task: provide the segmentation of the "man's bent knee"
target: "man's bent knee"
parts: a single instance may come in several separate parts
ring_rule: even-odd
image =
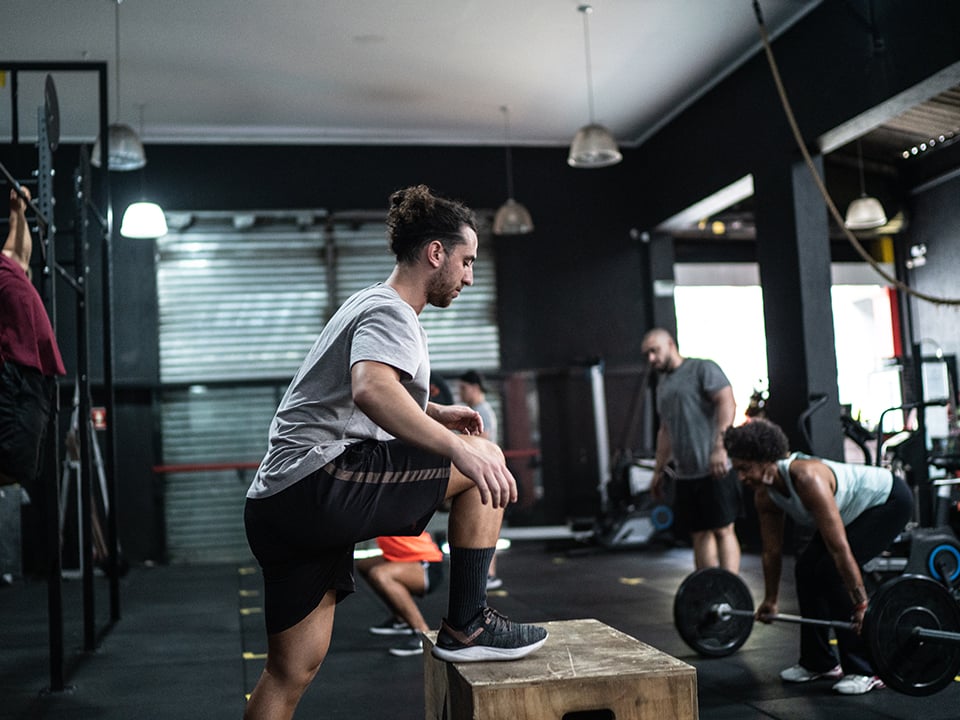
[[[315,678],[321,666],[322,661],[311,666],[292,667],[283,663],[272,661],[268,655],[263,672],[268,675],[276,684],[283,688],[285,693],[295,693],[299,698]]]

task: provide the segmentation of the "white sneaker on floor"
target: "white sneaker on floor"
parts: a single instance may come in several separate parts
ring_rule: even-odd
[[[488,575],[486,581],[486,590],[495,590],[501,588],[503,585],[503,581],[498,577],[494,575]]]
[[[781,679],[788,682],[803,683],[823,678],[836,680],[843,677],[842,668],[838,665],[830,670],[820,673],[811,671],[799,664],[797,664],[780,672]]]
[[[848,695],[859,695],[864,694],[873,689],[884,689],[885,685],[882,680],[875,676],[870,676],[851,674],[845,676],[831,688],[838,693]]]
[[[372,626],[368,629],[370,633],[378,635],[409,635],[413,634],[413,630],[407,622],[394,617],[388,617],[383,622],[378,625]]]
[[[388,652],[393,656],[402,657],[421,655],[423,652],[422,637],[419,633],[415,633],[410,636],[408,640],[397,646],[390,648]]]

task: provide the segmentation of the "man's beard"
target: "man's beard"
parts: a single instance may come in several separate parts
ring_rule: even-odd
[[[448,261],[445,259],[444,263],[431,278],[427,288],[427,302],[431,305],[442,308],[447,307],[452,303],[456,292],[460,289],[459,283],[454,283],[451,279],[451,274],[448,267]]]

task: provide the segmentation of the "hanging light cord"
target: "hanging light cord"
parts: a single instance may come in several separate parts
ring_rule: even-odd
[[[144,103],[138,103],[137,105],[139,113],[139,137],[142,142],[144,135]],[[146,172],[145,167],[140,169],[140,196],[142,200],[145,196],[145,177]]]
[[[586,77],[588,93],[588,116],[591,124],[594,124],[594,104],[593,93],[592,70],[590,40],[588,16],[592,13],[593,7],[588,4],[584,4],[577,7],[583,16],[585,59]]]
[[[782,105],[796,142],[816,185],[825,201],[831,215],[840,227],[848,241],[862,259],[889,283],[911,296],[934,304],[960,306],[960,298],[943,298],[918,291],[888,273],[866,250],[851,231],[847,228],[841,215],[831,197],[812,160],[804,142],[785,91],[772,50],[759,4],[759,0],[752,0],[765,52]]]
[[[861,197],[866,197],[865,184],[864,169],[861,144],[861,141],[858,137],[857,142],[858,166],[861,193]]]
[[[120,41],[119,18],[119,7],[122,0],[115,0],[115,96],[116,106],[115,117],[117,122],[119,122],[120,108]]]
[[[507,193],[508,199],[514,199],[512,165],[510,128],[509,119],[509,107],[505,105],[500,107],[504,115],[505,137],[505,157],[507,180]]]

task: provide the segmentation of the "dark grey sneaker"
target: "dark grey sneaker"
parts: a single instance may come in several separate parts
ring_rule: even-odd
[[[444,619],[431,654],[443,660],[453,662],[465,662],[520,659],[543,646],[548,634],[545,628],[531,624],[515,623],[491,608],[486,607],[466,626],[458,630],[448,625]]]
[[[389,653],[394,656],[403,657],[422,655],[423,652],[422,637],[420,633],[411,634],[408,639],[396,646],[389,649]]]
[[[402,620],[393,617],[389,617],[381,623],[369,628],[370,633],[378,635],[411,635],[413,631],[409,624]]]

